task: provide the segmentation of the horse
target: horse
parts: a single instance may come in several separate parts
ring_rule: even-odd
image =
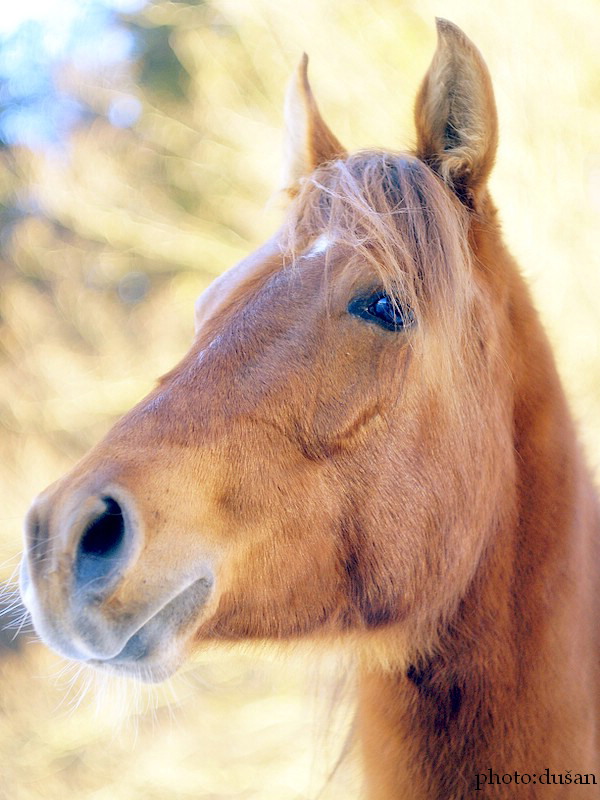
[[[498,124],[490,74],[478,49],[454,23],[437,20],[438,48],[415,98],[416,146],[412,151],[365,150],[349,154],[327,125],[312,94],[304,55],[286,96],[285,220],[270,241],[213,283],[195,303],[196,336],[189,352],[72,470],[37,497],[26,519],[20,591],[41,639],[65,657],[140,680],[161,681],[207,642],[310,642],[320,648],[345,647],[358,663],[356,727],[368,800],[453,800],[501,790],[522,798],[600,798],[600,517],[597,499],[549,346],[525,282],[505,245],[487,183],[497,146]]]

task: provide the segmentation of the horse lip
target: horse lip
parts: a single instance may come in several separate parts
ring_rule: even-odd
[[[186,632],[192,628],[198,612],[206,604],[214,582],[212,578],[204,576],[195,581],[161,608],[130,635],[119,652],[106,658],[88,658],[87,663],[95,667],[117,667],[120,671],[136,665],[143,666],[144,670],[142,677],[148,677],[152,680],[161,680],[174,670],[155,663],[160,657],[161,652],[166,653],[173,648],[161,647],[161,643],[176,636],[180,643],[184,641]],[[153,677],[155,671],[154,667],[158,667],[158,673],[166,672],[163,676]],[[149,675],[145,675],[149,667],[151,671]]]
[[[106,660],[93,659],[86,662],[87,665],[97,669],[106,671],[119,677],[125,677],[148,683],[160,683],[173,675],[184,660],[184,654],[180,647],[177,651],[171,648],[168,652],[152,659],[144,659],[137,661],[118,661],[116,657]]]

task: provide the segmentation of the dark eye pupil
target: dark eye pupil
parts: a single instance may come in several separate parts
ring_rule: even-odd
[[[395,332],[399,332],[411,327],[415,324],[415,318],[412,309],[407,305],[400,305],[380,290],[365,296],[358,296],[351,301],[348,306],[348,312],[370,323],[374,323],[383,328]]]
[[[393,326],[400,327],[405,323],[400,309],[394,307],[389,297],[384,295],[378,299],[368,307],[368,312],[372,315],[384,321]]]

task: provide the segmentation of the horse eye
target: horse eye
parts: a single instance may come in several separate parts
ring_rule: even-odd
[[[391,325],[404,325],[404,318],[399,310],[394,307],[389,297],[383,296],[370,305],[367,310],[369,314]]]
[[[351,314],[355,315],[393,331],[399,331],[411,326],[415,321],[414,316],[410,308],[402,306],[392,301],[390,297],[381,291],[367,297],[357,298],[350,303],[348,310]]]

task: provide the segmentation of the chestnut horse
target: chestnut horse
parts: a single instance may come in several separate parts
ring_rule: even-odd
[[[48,644],[69,658],[149,681],[161,681],[207,640],[287,642],[301,638],[351,648],[360,664],[357,718],[368,800],[465,798],[478,789],[523,798],[600,798],[600,549],[598,505],[547,341],[520,273],[503,243],[487,184],[497,145],[497,119],[489,73],[477,49],[454,24],[438,20],[438,48],[416,99],[417,149],[409,153],[373,150],[349,154],[325,124],[310,90],[304,58],[288,93],[286,187],[292,198],[283,228],[262,248],[217,280],[196,303],[196,338],[189,353],[73,470],[39,496],[28,515],[21,590],[37,631]]]

